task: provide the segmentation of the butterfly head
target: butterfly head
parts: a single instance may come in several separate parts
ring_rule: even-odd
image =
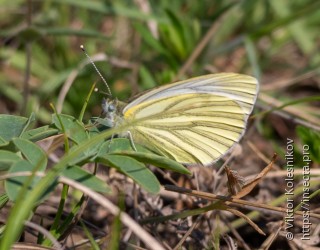
[[[103,98],[102,103],[102,108],[103,112],[101,113],[105,116],[104,118],[107,123],[108,127],[114,127],[115,125],[117,114],[117,100],[112,100]]]
[[[116,99],[107,99],[103,98],[102,103],[102,110],[103,110],[102,114],[104,115],[104,119],[108,127],[115,127],[121,123],[122,123],[123,119],[121,115],[121,111],[123,107],[123,103],[119,101]]]

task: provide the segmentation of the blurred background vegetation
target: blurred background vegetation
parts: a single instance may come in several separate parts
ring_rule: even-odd
[[[63,108],[63,113],[78,114],[92,83],[98,81],[98,86],[101,91],[106,91],[93,67],[88,65],[85,57],[79,47],[83,44],[112,88],[113,95],[123,100],[141,91],[176,80],[213,72],[235,72],[255,75],[262,83],[261,91],[266,91],[267,95],[287,101],[294,97],[307,96],[299,91],[298,96],[292,96],[289,92],[303,87],[304,92],[310,90],[307,94],[314,93],[314,88],[319,89],[318,69],[320,61],[319,46],[320,2],[304,0],[291,1],[285,0],[256,1],[252,0],[240,1],[175,1],[167,0],[103,1],[79,0],[15,1],[1,0],[0,19],[1,48],[0,52],[1,64],[0,78],[1,100],[1,113],[20,113],[28,116],[34,110],[40,122],[47,123],[51,120],[50,102]],[[99,114],[101,94],[96,94],[90,104],[87,117]],[[309,73],[307,80],[296,79]]]

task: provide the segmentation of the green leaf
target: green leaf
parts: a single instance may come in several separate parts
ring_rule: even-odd
[[[21,138],[22,138],[33,141],[38,141],[49,137],[58,133],[58,130],[53,128],[50,128],[47,124],[46,126],[38,127],[39,128],[29,130],[24,132],[21,136]]]
[[[84,232],[86,236],[89,240],[90,244],[91,244],[90,249],[95,250],[100,250],[99,244],[96,241],[93,235],[92,236],[92,232],[88,229],[87,228],[84,223],[83,223],[82,220],[79,221]],[[118,248],[114,248],[112,249],[116,249]]]
[[[77,150],[68,153],[63,156],[58,163],[57,163],[50,169],[46,173],[28,195],[26,198],[21,195],[25,195],[19,193],[20,199],[17,199],[16,203],[12,208],[9,216],[7,220],[6,229],[3,234],[2,240],[0,242],[0,249],[9,249],[15,240],[17,240],[19,236],[22,231],[23,226],[23,222],[29,217],[39,198],[43,196],[44,190],[46,190],[50,187],[56,185],[56,179],[61,172],[68,166],[70,161],[78,157],[86,148],[90,148],[104,140],[112,135],[115,132],[111,130],[107,130],[99,135],[95,136],[75,147]]]
[[[16,197],[17,198],[20,191],[25,182],[29,177],[30,176],[17,176],[19,177],[14,177],[10,178],[5,181],[5,189],[8,196],[11,201],[16,201]],[[25,160],[20,160],[13,164],[8,173],[16,173],[23,172],[27,171],[30,172],[34,170],[34,166],[29,162]],[[41,177],[37,176],[35,176],[32,181],[30,185],[28,186],[28,190],[26,194],[25,192],[25,197],[28,197],[28,194],[33,188],[41,179]],[[40,200],[44,198],[52,189],[55,185],[51,185],[42,195],[40,198]]]
[[[22,160],[21,159],[18,155],[12,152],[4,150],[0,150],[0,171],[5,171],[9,169],[12,165],[18,161]]]
[[[32,112],[29,117],[25,126],[22,132],[22,134],[26,131],[29,126],[35,121],[35,114],[36,113]],[[29,100],[30,102],[30,99]]]
[[[71,116],[63,114],[59,114],[60,122],[56,114],[53,114],[52,120],[55,126],[59,129],[66,132],[67,136],[73,141],[78,144],[88,139],[89,137],[83,125],[75,118]],[[61,126],[60,121],[62,122],[63,128],[63,130]]]
[[[153,193],[158,193],[160,190],[160,184],[157,179],[155,175],[143,164],[130,157],[126,156],[116,155],[104,155],[106,156],[101,156],[96,159],[97,161],[102,163],[108,166],[116,168],[119,171],[126,175],[132,179],[143,188],[147,191]]]
[[[47,163],[47,158],[46,154],[40,147],[33,143],[25,139],[24,139],[17,138],[13,140],[14,145],[19,149],[26,159],[30,162],[33,167],[37,169],[37,171],[43,171],[46,169]]]
[[[83,150],[79,156],[73,159],[69,162],[69,165],[82,165],[90,161],[91,161],[90,158],[96,155],[97,155],[100,150],[101,146],[105,142],[101,142],[91,147],[89,147]],[[69,152],[71,153],[75,150],[77,150],[77,147],[72,147]],[[81,145],[82,144],[78,145],[81,146]]]
[[[107,154],[118,155],[123,155],[131,157],[140,162],[146,164],[150,164],[154,166],[170,170],[184,174],[191,175],[190,171],[181,164],[173,160],[166,157],[160,156],[147,149],[143,147],[138,144],[135,145],[137,152],[133,150],[131,145],[130,140],[123,138],[119,138],[117,139],[113,139],[112,141],[108,141],[103,144],[98,153],[97,156],[103,156]]]
[[[15,137],[19,137],[22,132],[23,131],[28,120],[28,118],[17,116],[3,114],[1,115],[0,116],[0,137],[5,140],[8,141]]]
[[[26,159],[15,160],[9,170],[9,173],[16,173],[20,172],[29,171],[43,172],[46,168],[47,164],[47,158],[45,153],[40,147],[33,143],[25,139],[17,138],[13,139],[13,143]],[[20,190],[26,181],[28,180],[29,176],[20,176],[14,177],[9,179],[5,181],[5,187],[10,200],[15,201],[17,197]],[[36,175],[32,180],[32,181],[28,187],[28,192],[38,183],[41,178]],[[42,195],[39,199],[43,199],[46,194],[48,194],[51,189],[55,186],[56,182],[49,187]],[[15,157],[12,154],[11,157]]]
[[[177,172],[184,174],[192,175],[191,174],[191,172],[181,164],[175,161],[165,157],[150,153],[142,153],[131,151],[120,151],[120,152],[112,154],[113,155],[123,155],[131,157],[135,159],[140,162],[142,162],[146,164],[150,164],[154,166],[158,167]]]
[[[89,188],[97,192],[106,193],[111,193],[111,188],[103,181],[94,175],[84,170],[78,166],[68,166],[61,174],[61,175],[76,181]]]
[[[47,163],[47,158],[46,154],[40,147],[33,143],[25,139],[16,138],[13,139],[13,143],[22,154],[25,158],[25,159],[14,162],[9,170],[9,173],[15,173],[27,171],[34,172],[42,172],[46,169]],[[5,188],[10,200],[15,201],[21,189],[25,182],[29,180],[30,176],[19,176],[5,180]],[[41,180],[42,177],[34,176],[31,182],[28,187],[28,192],[30,192],[35,185]],[[43,199],[46,195],[50,193],[53,188],[57,184],[54,180],[52,184],[46,189],[44,191],[40,197],[39,200]],[[27,194],[24,195],[27,197]]]

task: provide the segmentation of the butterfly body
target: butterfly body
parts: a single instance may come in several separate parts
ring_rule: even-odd
[[[216,161],[229,151],[235,143],[239,141],[245,130],[247,120],[256,100],[258,89],[258,83],[256,79],[245,75],[230,73],[219,73],[193,78],[157,88],[142,95],[127,105],[120,111],[116,103],[108,102],[103,108],[107,118],[112,120],[112,126],[117,126],[124,123],[132,135],[133,141],[186,165],[209,165]]]

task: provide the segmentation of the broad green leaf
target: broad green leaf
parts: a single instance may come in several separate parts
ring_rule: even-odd
[[[11,201],[16,201],[16,199],[21,189],[25,182],[30,176],[17,176],[19,177],[14,177],[10,178],[5,181],[5,189],[8,196]],[[29,162],[25,160],[20,160],[13,164],[8,173],[30,172],[34,170],[34,166]],[[39,181],[40,181],[41,177],[37,176],[35,176],[32,181],[30,185],[28,186],[28,190],[26,194],[24,195],[27,199],[28,195],[28,194]],[[55,185],[51,185],[42,195],[40,199],[43,199],[52,189]]]
[[[24,132],[21,137],[22,138],[33,141],[38,141],[49,137],[58,133],[58,130],[53,128],[50,128],[47,124],[46,126],[38,127],[39,128],[29,130]]]
[[[69,165],[81,165],[90,161],[93,156],[97,155],[100,150],[101,144],[102,146],[104,142],[101,142],[91,147],[89,147],[82,151],[80,155],[77,157],[73,159],[69,162]],[[69,152],[70,153],[72,153],[75,149],[76,151],[78,146],[74,147],[72,147]],[[81,145],[82,144],[78,145],[81,146]]]
[[[59,114],[59,119],[56,114],[53,114],[52,120],[55,126],[62,131],[65,131],[68,137],[69,138],[76,143],[79,144],[85,140],[87,140],[89,136],[88,135],[84,127],[78,120],[71,116],[63,114]],[[63,126],[63,130],[62,128],[59,120],[60,118]]]
[[[160,190],[160,184],[157,179],[155,175],[143,164],[132,158],[127,156],[115,155],[104,155],[106,156],[101,156],[96,159],[97,161],[102,163],[108,166],[116,168],[119,171],[126,175],[132,179],[143,188],[147,191],[153,193],[158,193]]]
[[[109,193],[111,192],[111,188],[103,181],[94,175],[88,172],[77,166],[68,166],[61,174],[61,175],[76,181],[89,188],[97,192],[105,193]]]
[[[158,167],[177,172],[184,174],[192,175],[191,174],[191,172],[181,164],[175,161],[165,157],[156,155],[157,154],[146,153],[142,153],[131,151],[121,151],[117,153],[112,153],[112,155],[123,155],[131,157],[135,159],[140,162],[142,162],[146,164],[150,164],[154,166]]]
[[[47,163],[47,156],[46,154],[40,147],[33,143],[25,139],[23,139],[17,138],[13,140],[14,145],[19,149],[26,159],[30,162],[33,167],[32,169],[36,169],[38,171],[43,171],[46,169]]]
[[[15,137],[19,137],[21,134],[28,120],[28,118],[17,116],[3,114],[1,115],[0,116],[0,137],[5,140],[8,141]]]
[[[145,148],[135,143],[135,145],[137,152],[133,150],[131,145],[130,140],[123,138],[120,138],[105,142],[101,148],[97,156],[103,156],[107,154],[118,155],[123,155],[131,157],[142,163],[147,164],[151,164],[154,166],[170,170],[184,174],[191,174],[190,171],[181,164],[173,160],[166,157],[160,156]]]
[[[12,165],[18,161],[22,160],[21,159],[18,155],[12,152],[4,150],[0,150],[0,171],[5,171],[9,169]]]
[[[94,191],[104,193],[111,193],[111,188],[103,181],[94,175],[84,170],[77,166],[70,166],[64,169],[60,175],[68,178],[73,180]],[[82,204],[85,200],[85,196],[82,196],[81,198],[73,208],[71,212],[66,217],[61,224],[59,223],[60,219],[54,220],[56,221],[51,228],[50,232],[52,233],[55,238],[59,238],[69,227],[70,223],[74,220],[74,215],[80,212]],[[51,242],[47,239],[42,242],[42,245],[46,246],[50,246]]]

